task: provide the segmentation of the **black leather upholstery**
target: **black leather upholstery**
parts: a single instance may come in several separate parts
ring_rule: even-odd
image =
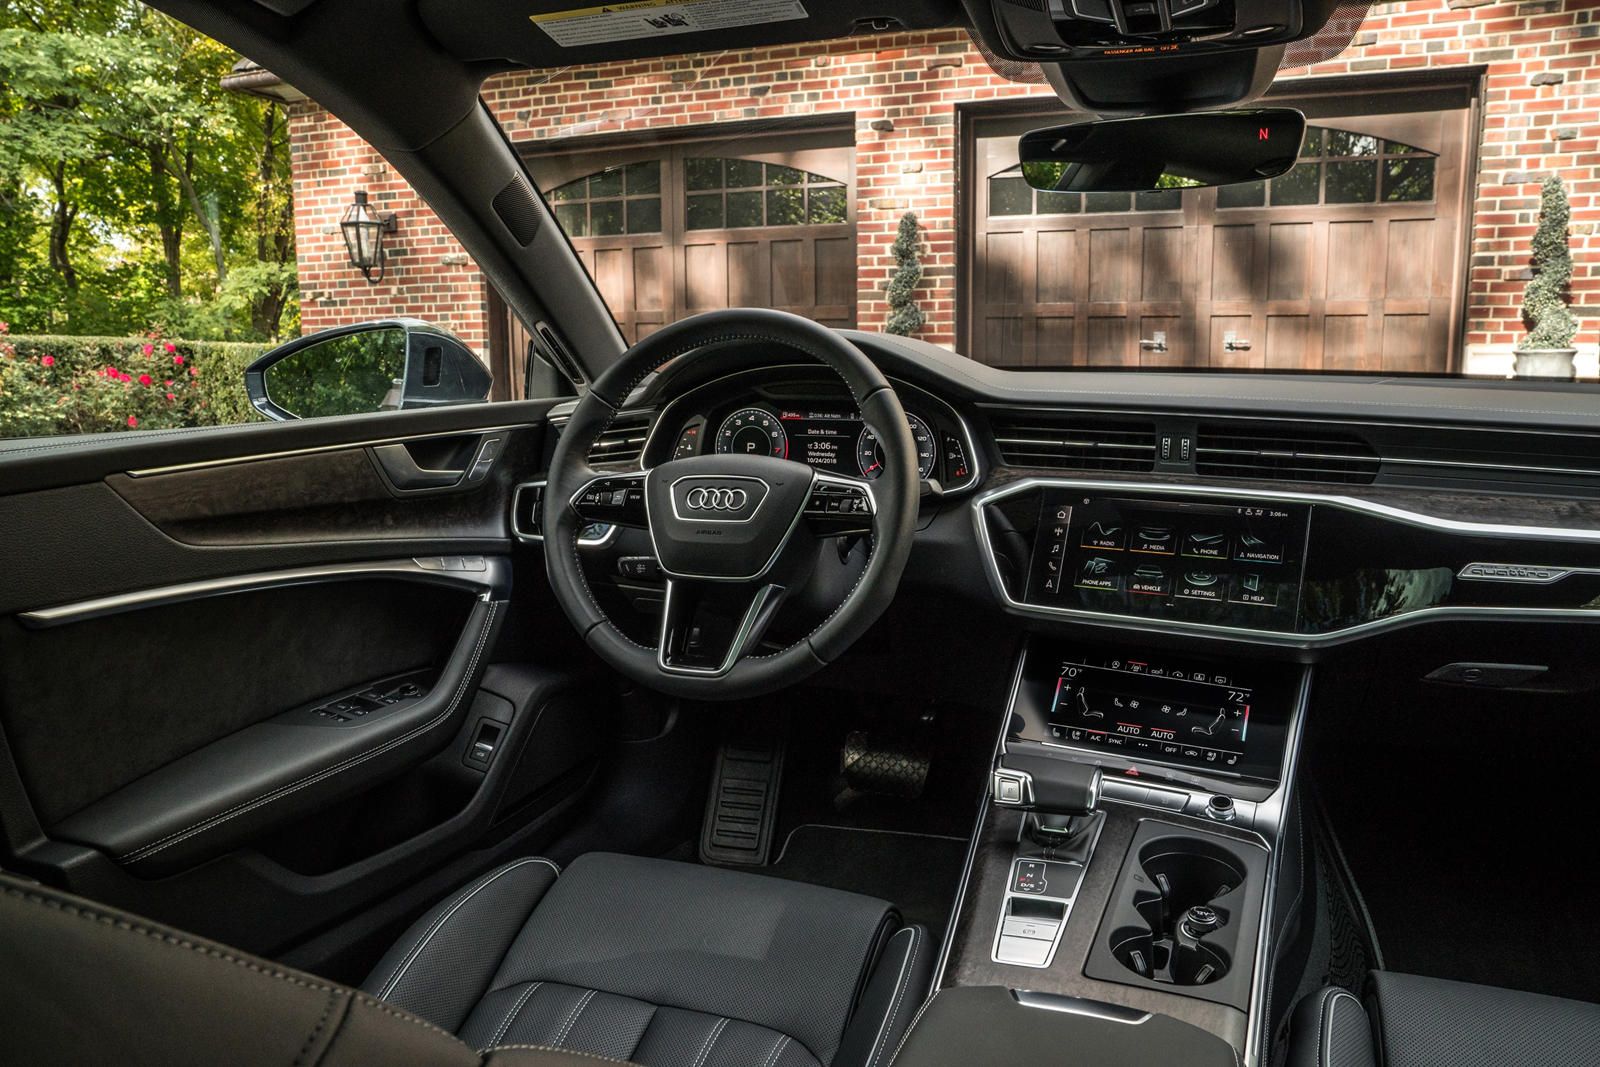
[[[1377,1057],[1369,1017],[1359,998],[1349,991],[1338,987],[1330,987],[1305,998],[1297,1007],[1291,1025],[1291,1043],[1288,1063],[1293,1067],[1376,1067]]]
[[[594,1059],[541,1048],[501,1048],[484,1058],[456,1038],[420,1018],[346,988],[73,896],[0,875],[0,1062],[31,1067],[69,1067],[113,1063],[123,1067],[358,1067],[378,1064],[457,1067],[594,1067]]]
[[[476,880],[420,920],[375,969],[363,994],[87,901],[0,875],[0,1061],[42,1067],[103,1063],[157,1067],[350,1067],[378,1064],[426,1067],[581,1067],[599,1060],[662,1067],[886,1067],[928,989],[934,951],[921,927],[901,925],[889,905],[866,897],[752,875],[620,856],[582,857],[564,876],[547,859],[520,859]]]
[[[923,929],[901,926],[889,905],[871,898],[741,873],[623,856],[591,854],[559,876],[548,860],[521,860],[481,878],[422,918],[375,969],[364,989],[457,1034],[475,1048],[522,1043],[562,1048],[657,1067],[883,1067],[925,995],[934,954]]]
[[[1589,1067],[1600,1062],[1600,1005],[1478,985],[1376,971],[1370,977],[1365,1006],[1349,991],[1329,989],[1307,998],[1296,1010],[1291,1030],[1290,1067],[1369,1067],[1381,1061],[1387,1067],[1500,1067],[1507,1064],[1538,1064],[1542,1067]]]

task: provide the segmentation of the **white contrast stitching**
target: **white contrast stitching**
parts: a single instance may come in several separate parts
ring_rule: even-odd
[[[911,973],[921,943],[921,933],[919,927],[906,927],[912,933],[911,946],[903,962],[901,973],[896,982],[896,993],[889,1012],[884,1019],[880,1033],[873,1046],[873,1054],[869,1062],[872,1067],[876,1067],[887,1047],[882,1041],[892,1027],[893,1020],[897,1017],[906,988],[906,980]]]
[[[897,1046],[894,1055],[890,1061],[890,1067],[894,1065],[916,1028],[922,1016],[935,1000],[938,994],[936,990],[933,995],[929,996],[918,1009]]]
[[[495,601],[490,604],[466,673],[447,706],[436,716],[412,730],[367,752],[349,758],[339,763],[196,823],[120,857],[122,862],[131,863],[146,859],[167,848],[245,813],[370,760],[427,732],[454,712],[474,676],[478,662],[502,601]]]
[[[561,1048],[570,1034],[578,1019],[590,1002],[597,994],[598,990],[590,988],[579,1000],[572,1010],[555,1038],[555,1048]]]
[[[552,861],[540,858],[528,858],[516,862],[486,875],[474,886],[462,891],[459,898],[436,919],[397,965],[395,971],[376,996],[384,1000],[393,993],[404,974],[415,961],[432,938],[454,914],[474,896],[491,883],[509,872],[527,864],[544,863],[552,868],[559,877],[560,871]]]
[[[489,1043],[490,1047],[498,1045],[535,991],[542,985],[542,981],[537,981],[532,983],[517,1000],[508,1014],[497,1029]]]
[[[790,1040],[789,1036],[785,1034],[780,1034],[773,1047],[766,1058],[763,1062],[762,1067],[771,1067],[781,1059],[781,1053]]]
[[[691,1067],[703,1067],[712,1048],[729,1022],[728,1018],[719,1018],[718,1022],[712,1029]]]

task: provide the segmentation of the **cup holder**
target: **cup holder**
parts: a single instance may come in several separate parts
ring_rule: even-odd
[[[1230,907],[1246,877],[1241,865],[1228,851],[1208,840],[1188,837],[1167,837],[1148,842],[1137,852],[1141,875],[1131,904],[1143,925],[1124,925],[1112,931],[1109,946],[1116,961],[1146,980],[1182,986],[1198,986],[1219,980],[1230,971],[1230,948],[1233,938]]]
[[[1111,945],[1113,956],[1125,967],[1144,978],[1184,986],[1199,986],[1221,979],[1231,969],[1228,954],[1219,947],[1202,943],[1180,944],[1169,938],[1156,938],[1149,929],[1126,927],[1113,932]]]

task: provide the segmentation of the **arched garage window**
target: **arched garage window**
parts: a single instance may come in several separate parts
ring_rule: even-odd
[[[841,223],[848,222],[847,194],[843,182],[789,166],[746,159],[722,157],[695,157],[685,160],[686,229],[699,230]]]
[[[1279,178],[1218,188],[1218,207],[1225,208],[1424,202],[1434,199],[1436,155],[1413,146],[1353,131],[1309,126],[1297,166]]]
[[[570,237],[592,237],[631,234],[658,233],[662,230],[661,192],[661,161],[653,160],[608,168],[563,184],[549,191],[548,196],[560,225]]]
[[[1309,126],[1299,161],[1291,171],[1276,179],[1220,187],[1217,191],[1217,207],[1231,208],[1420,202],[1433,200],[1436,155],[1419,148],[1367,134]],[[1181,189],[1162,189],[1139,193],[1062,193],[1031,189],[1021,175],[1020,166],[1013,166],[988,177],[989,217],[1140,211],[1178,210],[1181,206]]]

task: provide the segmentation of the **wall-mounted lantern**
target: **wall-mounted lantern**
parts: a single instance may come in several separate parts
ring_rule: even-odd
[[[397,231],[396,215],[392,212],[377,212],[369,204],[366,190],[355,190],[353,202],[347,209],[340,223],[340,228],[352,265],[358,268],[369,282],[374,284],[383,279],[385,261],[384,236]]]

